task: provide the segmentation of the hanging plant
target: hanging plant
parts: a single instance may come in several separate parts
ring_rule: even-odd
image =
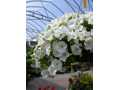
[[[34,58],[36,63],[36,67],[41,69],[42,71],[41,73],[43,77],[47,77],[50,75],[55,75],[57,71],[61,71],[66,68],[64,67],[67,66],[65,65],[70,66],[70,64],[76,62],[80,62],[81,60],[88,59],[89,53],[92,53],[93,51],[93,33],[92,35],[93,29],[93,20],[92,13],[81,14],[79,13],[68,13],[70,14],[66,14],[63,16],[50,22],[47,27],[46,30],[40,33],[38,39],[38,43],[34,51]],[[88,55],[85,54],[88,53]]]

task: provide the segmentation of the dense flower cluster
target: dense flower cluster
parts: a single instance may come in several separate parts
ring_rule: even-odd
[[[92,13],[81,14],[79,13],[69,13],[71,14],[66,14],[60,18],[54,20],[50,23],[48,25],[45,31],[41,32],[39,35],[38,39],[38,43],[35,49],[34,55],[36,64],[35,62],[37,68],[41,68],[43,70],[41,73],[43,77],[47,77],[50,75],[55,75],[57,71],[61,71],[63,69],[62,66],[63,62],[67,62],[66,61],[71,55],[75,56],[79,56],[80,57],[83,55],[82,52],[83,49],[87,50],[91,52],[93,51],[93,33],[92,35],[93,29],[93,18]]]

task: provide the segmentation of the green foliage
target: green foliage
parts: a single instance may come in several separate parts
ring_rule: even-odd
[[[32,56],[34,48],[28,47],[26,47],[26,72],[27,70],[26,75],[26,80],[27,82],[33,78],[39,76],[40,76],[40,70],[32,67],[30,66],[33,65],[35,63]]]
[[[82,90],[93,90],[93,79],[91,75],[87,73],[82,75],[81,75],[80,79],[80,83]]]
[[[41,65],[40,63],[41,69],[47,69],[49,65],[49,61],[48,63],[49,57],[46,56],[41,59],[40,60]]]
[[[81,25],[85,26],[87,31],[91,31],[92,28],[93,30],[93,25],[92,24],[88,24],[88,21],[84,20],[83,24]]]

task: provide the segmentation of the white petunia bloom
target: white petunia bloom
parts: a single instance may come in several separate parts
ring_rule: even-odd
[[[44,40],[48,41],[52,41],[53,39],[53,32],[49,30],[48,30],[46,31],[45,31],[43,36]]]
[[[89,37],[91,36],[91,32],[87,32],[86,30],[82,30],[84,31],[80,32],[77,34],[80,40],[84,40]],[[77,33],[77,32],[76,31],[76,33]]]
[[[88,22],[89,24],[93,24],[93,14],[91,13],[89,13]]]
[[[67,39],[68,39],[69,42],[71,39],[75,39],[74,40],[78,38],[76,37],[78,37],[74,31],[73,31],[71,32],[70,32]]]
[[[81,49],[79,44],[75,44],[71,46],[71,50],[73,55],[81,55],[82,50]]]
[[[40,59],[41,48],[35,48],[35,54],[34,54],[36,59]]]
[[[59,38],[59,40],[61,40],[67,35],[64,33],[62,33]]]
[[[35,67],[38,68],[40,67],[40,63],[39,60],[45,56],[45,51],[43,50],[39,47],[40,48],[35,48],[35,52],[34,56],[35,62]]]
[[[56,67],[54,68],[58,71],[61,71],[62,69],[62,62],[60,60],[54,59],[51,64],[52,67]]]
[[[61,57],[63,53],[67,51],[67,44],[63,41],[54,41],[52,45],[53,51],[53,55],[56,57]]]
[[[38,57],[39,55],[39,59],[43,58],[45,55],[46,54],[45,47],[41,46],[43,47],[39,47],[35,52],[35,56]]]
[[[46,55],[48,55],[49,56],[51,51],[51,47],[50,43],[47,43],[45,46]]]
[[[85,32],[85,36],[84,34],[85,38],[87,38],[91,37],[91,32]]]
[[[39,59],[37,58],[35,58],[35,67],[38,68],[40,67],[39,63]]]
[[[82,32],[84,30],[86,30],[81,24],[79,27],[79,30],[77,31]]]
[[[41,36],[38,40],[38,44],[39,46],[45,43],[44,42],[44,41],[42,37]]]
[[[88,37],[85,41],[84,46],[85,44],[85,49],[93,51],[93,40],[91,36],[89,39]]]
[[[55,30],[54,32],[54,36],[59,39],[61,34],[63,33],[58,29],[59,30]]]
[[[88,24],[93,24],[93,18],[89,18],[88,20]]]
[[[69,29],[75,29],[76,27],[76,21],[73,19],[69,21],[67,26],[68,26]]]
[[[42,72],[41,70],[41,74],[43,78],[48,78],[50,74],[48,70],[43,70]]]
[[[54,41],[52,45],[53,45],[53,49],[66,49],[67,48],[67,44],[63,41]]]
[[[70,30],[66,27],[62,28],[60,30],[63,34],[67,34],[69,31]]]
[[[53,66],[49,66],[48,70],[50,75],[56,75],[57,69]]]
[[[66,60],[70,55],[68,52],[66,52],[62,53],[62,56],[58,58],[62,61],[65,62]]]
[[[75,39],[74,42],[75,44],[79,44],[79,39]]]

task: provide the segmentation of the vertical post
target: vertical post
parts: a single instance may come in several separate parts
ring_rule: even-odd
[[[83,7],[86,8],[88,7],[88,0],[83,0]]]

